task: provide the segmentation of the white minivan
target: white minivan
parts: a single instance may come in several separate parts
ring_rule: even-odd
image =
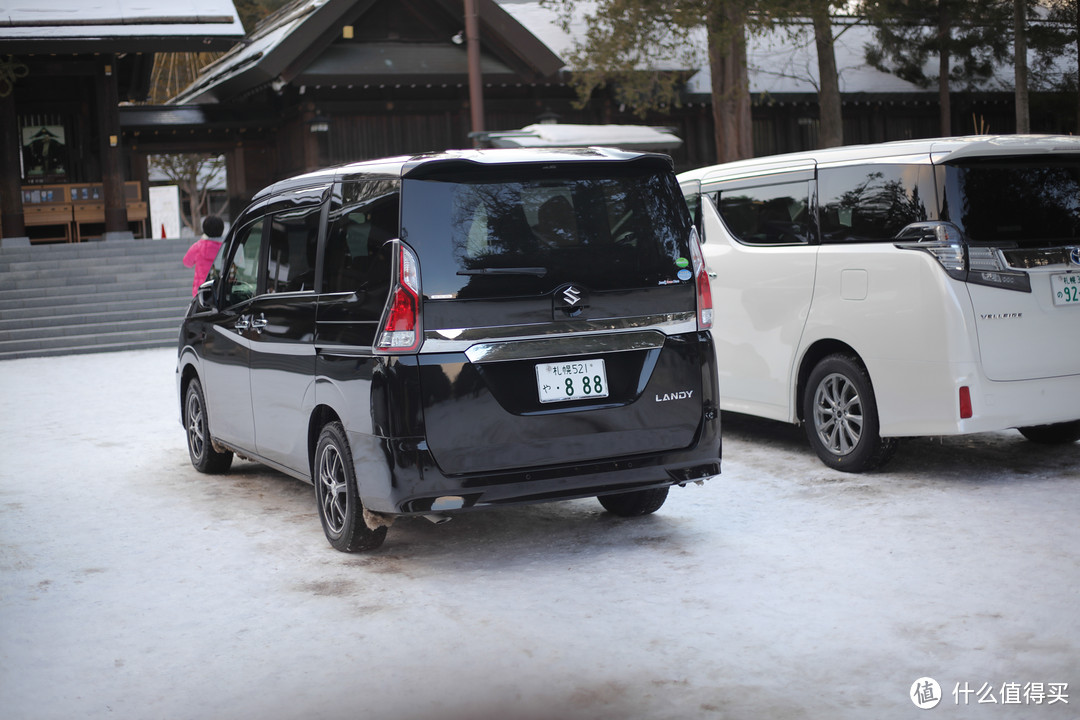
[[[962,434],[1016,428],[1034,443],[1070,443],[1080,439],[1080,138],[1068,136],[975,136],[843,147],[729,163],[683,173],[678,177],[699,229],[710,274],[722,409],[804,425],[809,441],[826,465],[856,473],[878,467],[894,454],[899,437]]]

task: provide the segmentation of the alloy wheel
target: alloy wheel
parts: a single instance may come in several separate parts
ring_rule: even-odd
[[[344,528],[347,516],[348,500],[346,476],[340,452],[337,447],[332,444],[328,444],[324,447],[319,463],[318,481],[320,485],[320,500],[324,517],[330,531],[335,534],[341,533]]]
[[[186,409],[188,442],[193,456],[197,460],[202,459],[206,446],[206,426],[205,417],[198,393],[191,392],[188,396]]]
[[[818,386],[814,395],[813,412],[814,427],[823,445],[832,453],[839,455],[847,455],[858,447],[863,429],[863,413],[862,402],[856,387],[844,374],[832,373],[825,377]]]

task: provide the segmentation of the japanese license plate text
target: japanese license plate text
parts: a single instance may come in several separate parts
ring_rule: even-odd
[[[604,359],[592,359],[590,360],[570,360],[553,363],[536,364],[537,385],[540,402],[544,403],[608,397],[608,387]]]

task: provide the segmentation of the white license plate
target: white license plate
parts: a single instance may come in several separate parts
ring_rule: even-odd
[[[590,360],[569,360],[553,363],[544,363],[535,365],[539,398],[542,403],[559,402],[595,398],[608,397],[608,387],[604,359],[592,359]]]
[[[1069,273],[1067,274],[1055,274],[1050,276],[1054,305],[1071,305],[1080,306],[1080,273]]]

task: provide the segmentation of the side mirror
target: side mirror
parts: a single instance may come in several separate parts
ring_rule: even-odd
[[[214,291],[215,281],[210,280],[205,282],[200,286],[195,298],[197,308],[201,311],[208,311],[214,309]]]

